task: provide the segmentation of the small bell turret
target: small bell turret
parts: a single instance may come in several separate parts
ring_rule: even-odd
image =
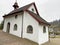
[[[17,0],[16,1],[13,6],[15,8],[13,9],[18,9],[19,7],[17,1]]]

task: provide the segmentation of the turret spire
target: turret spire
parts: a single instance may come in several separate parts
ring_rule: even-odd
[[[17,1],[18,0],[16,0],[13,6],[14,8],[15,9],[19,8]]]

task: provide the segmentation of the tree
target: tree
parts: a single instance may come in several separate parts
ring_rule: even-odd
[[[0,30],[2,30],[4,25],[4,20],[3,20],[0,25]]]

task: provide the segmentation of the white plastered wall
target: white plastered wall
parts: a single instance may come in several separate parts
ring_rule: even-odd
[[[46,33],[43,33],[43,25],[39,25],[39,44],[42,44],[49,41],[48,32],[48,26],[46,26]]]
[[[24,12],[24,17],[23,30],[23,38],[26,38],[38,43],[38,32],[39,28],[38,30],[38,24],[39,24],[28,12]],[[27,33],[27,26],[30,25],[33,27],[33,34]]]
[[[18,14],[20,13],[17,14],[18,16],[16,20],[15,17],[16,16],[12,16],[5,18],[4,24],[4,28],[3,31],[6,32],[7,30],[7,25],[9,21],[10,23],[10,32],[8,33],[21,37],[22,24],[22,14]],[[14,31],[14,24],[17,24],[17,31]]]

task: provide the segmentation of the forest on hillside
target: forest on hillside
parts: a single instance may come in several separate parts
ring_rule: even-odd
[[[51,26],[49,27],[52,27],[55,33],[56,34],[60,34],[60,19],[58,20],[56,20],[52,22],[50,22]]]
[[[56,27],[60,28],[60,19],[58,20],[54,20],[56,21],[50,22],[50,23],[52,27]]]

